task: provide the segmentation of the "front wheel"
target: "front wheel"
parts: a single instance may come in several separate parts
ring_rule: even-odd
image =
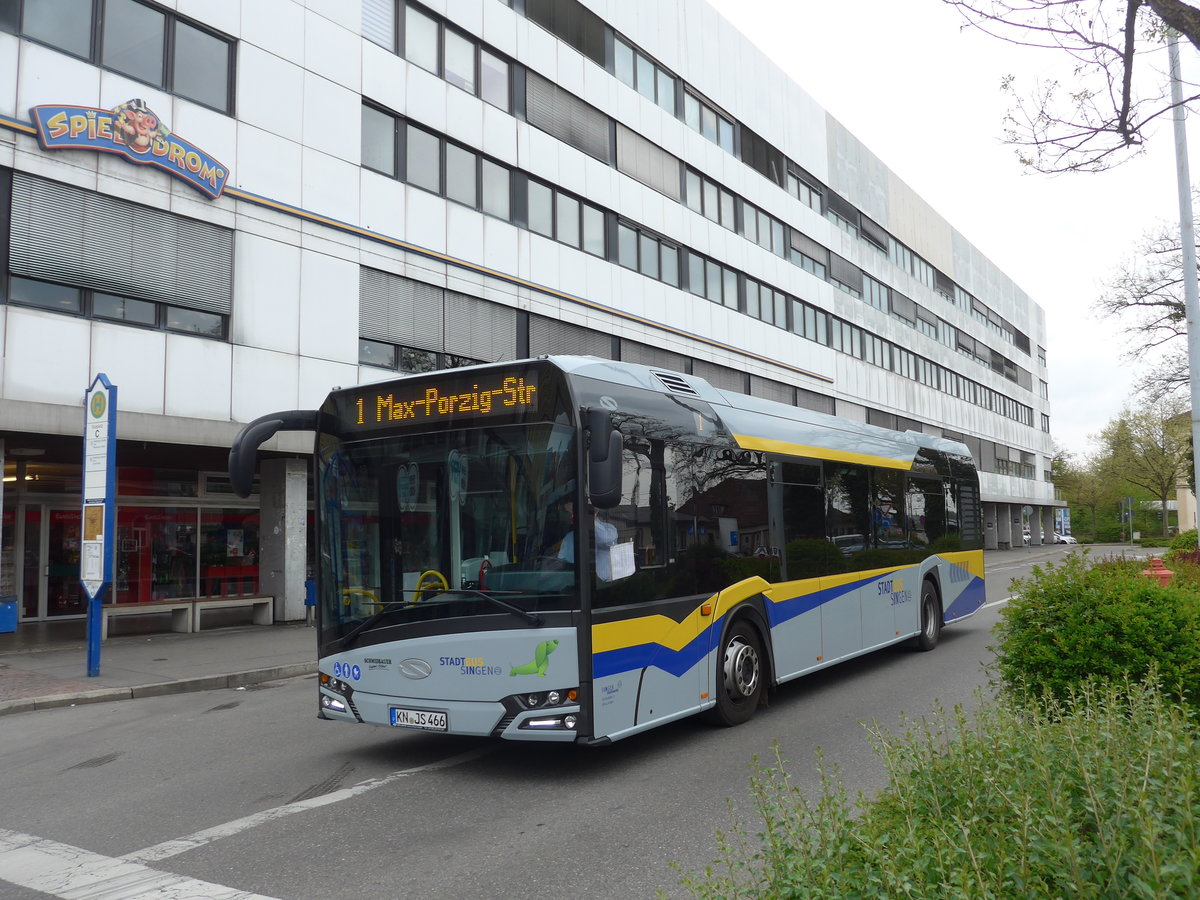
[[[708,712],[710,720],[725,726],[738,725],[750,719],[760,702],[764,688],[764,668],[760,641],[756,631],[747,621],[741,620],[733,624],[725,634],[716,677],[716,706]]]
[[[916,640],[916,648],[922,651],[929,651],[935,648],[938,642],[942,625],[941,607],[936,589],[931,580],[924,580],[921,595],[921,630]]]

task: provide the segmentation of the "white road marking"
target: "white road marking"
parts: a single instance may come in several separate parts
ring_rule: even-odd
[[[1011,596],[993,602],[984,604],[980,609],[987,609],[1005,604],[1009,602],[1012,598]]]
[[[176,839],[158,844],[124,855],[121,859],[133,862],[153,862],[194,850],[216,840],[231,836],[280,818],[343,801],[415,774],[456,766],[481,757],[493,751],[493,747],[485,747],[441,760],[364,781],[351,787],[341,789],[319,796],[266,810]]]
[[[165,900],[268,900],[273,898],[150,868],[142,863],[166,859],[286,816],[340,802],[413,775],[460,765],[493,752],[491,745],[359,783],[351,787],[271,809],[115,858],[28,834],[0,829],[0,880],[66,900],[137,900],[151,896]]]
[[[130,861],[103,856],[77,847],[18,832],[0,829],[0,880],[66,900],[133,900],[150,896],[167,900],[273,900],[265,896],[154,869]]]

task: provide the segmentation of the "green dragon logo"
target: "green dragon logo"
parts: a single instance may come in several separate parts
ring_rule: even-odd
[[[559,640],[550,640],[539,643],[535,651],[534,660],[523,665],[511,667],[510,676],[530,674],[544,677],[547,673],[549,657],[558,646]]]

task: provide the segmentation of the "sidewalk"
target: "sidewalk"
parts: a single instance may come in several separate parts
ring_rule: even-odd
[[[0,634],[0,715],[62,706],[240,686],[316,672],[316,629],[303,623],[266,626],[245,625],[215,628],[193,634],[152,632],[111,637],[100,645],[100,675],[88,678],[86,626],[83,621],[22,623],[15,633]]]

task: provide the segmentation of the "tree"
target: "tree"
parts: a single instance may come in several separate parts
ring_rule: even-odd
[[[1189,386],[1189,365],[1186,346],[1187,320],[1183,289],[1182,255],[1178,226],[1164,225],[1146,233],[1130,257],[1121,263],[1095,305],[1096,311],[1103,316],[1123,321],[1131,341],[1123,355],[1131,361],[1145,362],[1147,356],[1156,357],[1135,387],[1153,402]]]
[[[1018,95],[1016,77],[1009,74],[1001,85],[1014,99],[1005,124],[1006,140],[1015,146],[1022,162],[1039,172],[1102,171],[1141,151],[1149,128],[1173,109],[1166,77],[1152,67],[1171,27],[1200,50],[1200,7],[1175,0],[973,0],[943,0],[960,11],[970,26],[1016,45],[1061,51],[1071,61],[1071,85],[1052,80],[1038,84],[1028,97]],[[1184,106],[1200,97],[1199,92],[1184,96]]]
[[[1088,460],[1078,465],[1067,452],[1055,458],[1053,471],[1054,482],[1069,505],[1086,508],[1090,514],[1090,535],[1094,540],[1097,535],[1098,510],[1115,504],[1120,495],[1112,479],[1106,476],[1101,465],[1096,460]]]
[[[1191,454],[1190,418],[1185,402],[1178,398],[1166,398],[1156,402],[1147,402],[1132,410],[1127,408],[1115,419],[1110,421],[1099,435],[1102,452],[1101,472],[1114,481],[1118,479],[1145,490],[1161,503],[1163,535],[1168,535],[1167,502],[1175,493]]]

